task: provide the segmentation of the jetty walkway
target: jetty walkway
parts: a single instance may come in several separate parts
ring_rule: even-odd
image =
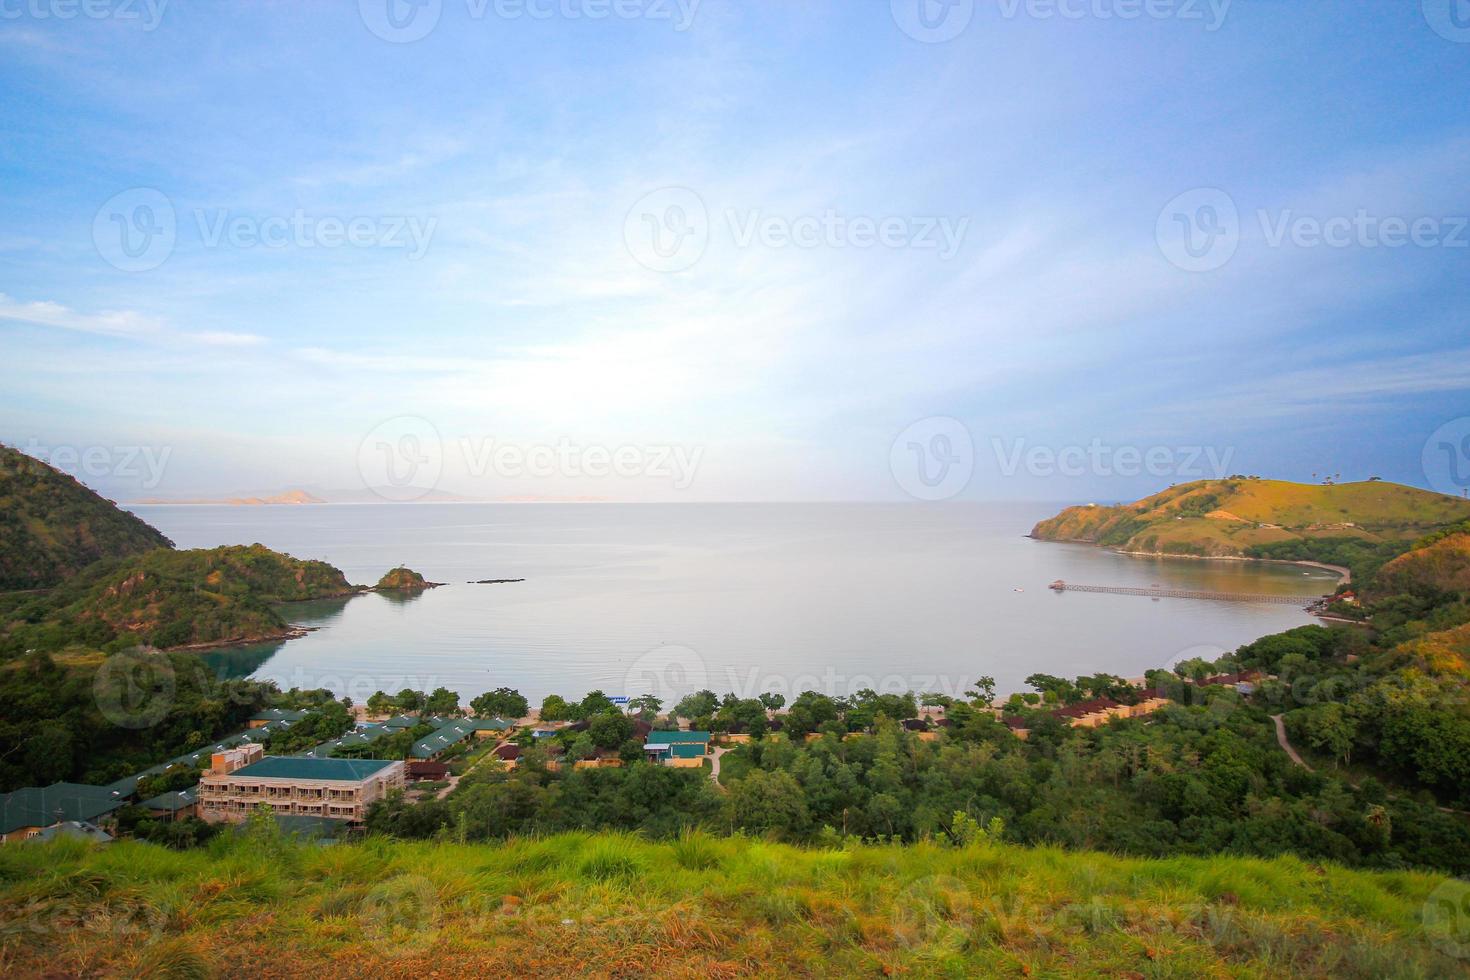
[[[1286,604],[1304,607],[1321,601],[1320,597],[1296,595],[1222,592],[1155,587],[1121,587],[1074,584],[1059,580],[1050,584],[1051,589],[1059,593],[1065,591],[1133,595],[1155,598],[1181,598],[1244,602]]]

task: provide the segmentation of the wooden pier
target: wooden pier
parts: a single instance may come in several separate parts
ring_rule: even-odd
[[[1285,604],[1306,607],[1322,601],[1322,597],[1274,594],[1263,594],[1180,589],[1157,587],[1118,587],[1074,584],[1059,580],[1049,586],[1058,593],[1066,591],[1143,596],[1153,598],[1180,598],[1243,602]]]

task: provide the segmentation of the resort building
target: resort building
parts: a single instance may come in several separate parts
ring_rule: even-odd
[[[405,765],[399,761],[293,757],[263,757],[249,751],[260,747],[254,746],[215,754],[212,769],[202,778],[198,788],[198,815],[208,822],[241,822],[259,805],[268,805],[276,815],[316,817],[360,824],[369,806],[405,784]]]
[[[45,788],[27,787],[0,796],[0,844],[37,837],[48,828],[69,822],[93,823],[110,814],[126,802],[125,795],[108,787],[71,783],[56,783]]]
[[[141,802],[139,805],[148,811],[153,818],[172,820],[179,820],[195,816],[197,811],[197,786],[190,789],[166,792]]]
[[[406,763],[406,775],[409,780],[418,781],[426,780],[431,781],[441,781],[447,778],[449,774],[449,767],[442,763],[426,760],[411,760]]]
[[[646,737],[644,749],[649,761],[673,767],[700,767],[708,750],[710,733],[706,731],[651,731]]]
[[[494,735],[498,737],[506,731],[514,727],[514,723],[500,719],[467,718],[438,720],[436,730],[414,744],[410,753],[416,759],[434,759],[452,747],[468,740],[476,740]]]

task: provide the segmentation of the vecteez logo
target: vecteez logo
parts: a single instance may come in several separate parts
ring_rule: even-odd
[[[964,491],[973,476],[975,457],[974,443],[969,430],[963,423],[953,417],[935,416],[916,421],[899,433],[890,447],[890,470],[897,484],[912,497],[925,501],[949,500]]]
[[[437,488],[443,469],[444,455],[443,442],[437,427],[422,417],[405,415],[386,420],[366,435],[360,443],[357,456],[358,469],[365,488],[388,501],[407,502],[421,499]]]
[[[0,20],[11,21],[26,19],[37,21],[69,21],[81,18],[94,21],[109,20],[124,22],[138,22],[144,32],[152,32],[160,25],[169,0],[0,0]]]
[[[651,192],[638,200],[626,214],[624,226],[624,240],[629,252],[638,263],[653,271],[669,273],[685,271],[699,262],[708,247],[710,232],[709,214],[702,198],[695,192],[685,187],[666,187]]]
[[[423,39],[438,25],[442,12],[442,0],[359,0],[359,12],[363,23],[372,34],[391,43],[409,43]]]
[[[155,188],[138,187],[126,190],[112,197],[99,208],[94,217],[92,232],[94,245],[99,255],[112,266],[124,272],[142,272],[152,270],[163,264],[172,255],[177,239],[177,216],[170,197]]]
[[[473,23],[492,17],[502,22],[566,20],[573,21],[638,20],[670,23],[676,32],[687,32],[693,25],[701,0],[464,0],[464,16]],[[359,11],[363,23],[372,34],[391,43],[411,43],[427,37],[439,24],[443,11],[443,0],[359,0]]]
[[[952,40],[964,32],[973,18],[975,6],[974,0],[890,0],[891,16],[902,32],[918,42],[935,44]]]
[[[1436,33],[1447,40],[1457,43],[1465,44],[1470,43],[1470,0],[1421,0],[1421,7],[1424,18]]]
[[[1180,194],[1165,205],[1157,217],[1155,237],[1162,254],[1173,265],[1187,272],[1209,272],[1223,267],[1233,258],[1240,244],[1240,220],[1238,208],[1230,195],[1218,188],[1199,188]]]
[[[1470,496],[1470,417],[1461,417],[1442,424],[1425,442],[1422,449],[1422,468],[1430,487],[1438,492],[1461,497]]]

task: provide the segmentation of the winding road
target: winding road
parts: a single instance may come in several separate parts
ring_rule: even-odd
[[[1306,763],[1290,743],[1287,736],[1283,716],[1279,714],[1270,716],[1275,725],[1278,743],[1295,765],[1303,768],[1310,772],[1314,772],[1313,767]],[[1436,809],[1444,813],[1462,816],[1470,816],[1470,811],[1460,810],[1436,804]],[[1344,776],[1343,779],[1355,790],[1360,788],[1359,784]],[[1400,794],[1388,793],[1390,797],[1398,797]]]

